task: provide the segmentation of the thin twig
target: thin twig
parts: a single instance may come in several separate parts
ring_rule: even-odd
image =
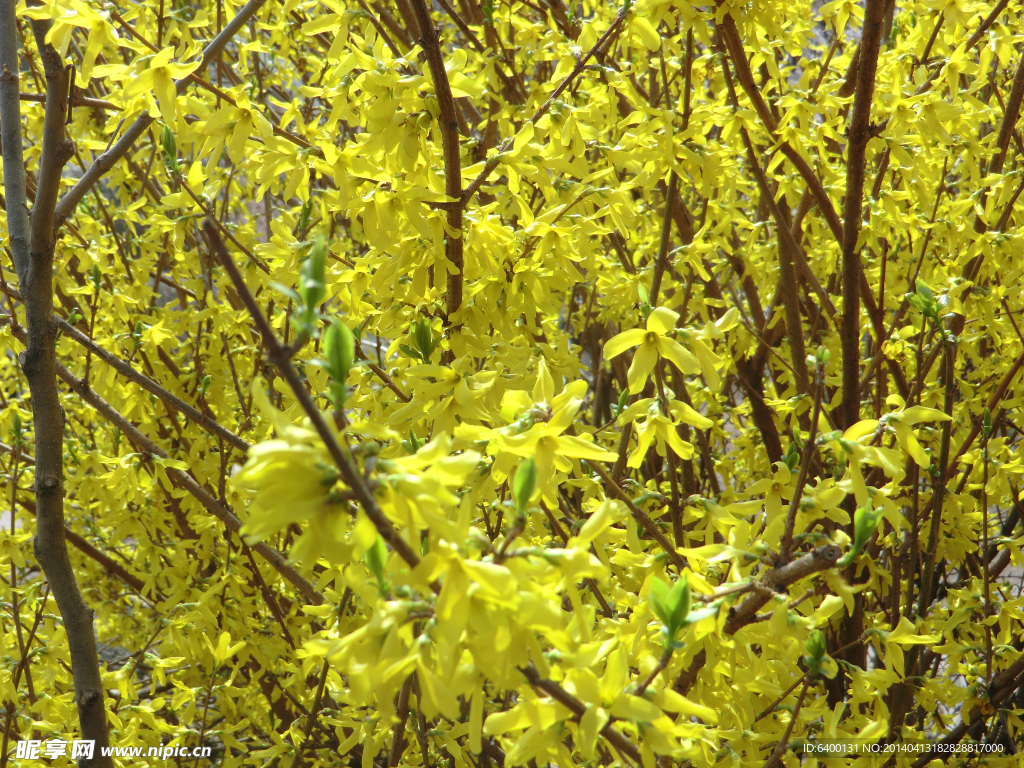
[[[809,431],[808,439],[804,447],[798,478],[788,511],[784,530],[780,545],[780,561],[785,563],[788,559],[793,540],[796,517],[800,507],[802,492],[807,480],[810,465],[815,449],[815,443],[817,427],[821,406],[824,371],[820,365],[816,371],[814,403]]]
[[[299,378],[288,356],[287,350],[282,346],[226,249],[215,225],[207,220],[202,227],[212,248],[228,274],[239,296],[255,324],[264,344],[268,358],[279,370],[322,441],[344,480],[381,536],[411,568],[415,568],[421,559],[402,537],[382,511],[352,459],[335,436]]]

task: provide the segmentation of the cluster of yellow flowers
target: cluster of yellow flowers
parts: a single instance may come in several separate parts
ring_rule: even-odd
[[[95,610],[110,743],[211,745],[216,765],[423,767],[585,765],[815,767],[809,742],[984,744],[995,763],[1024,738],[1024,607],[1020,523],[1021,296],[1021,143],[1017,124],[1024,88],[1016,2],[747,3],[382,0],[345,6],[333,0],[147,0],[121,8],[94,0],[45,0],[15,8],[28,197],[40,188],[47,54],[73,66],[66,134],[73,145],[56,207],[55,346],[64,412],[65,533],[85,602]],[[10,261],[1,264],[0,403],[8,515],[0,522],[0,723],[4,741],[77,737],[84,705],[71,680],[73,634],[32,558],[35,411],[17,358],[26,347],[25,288]],[[938,752],[893,758],[921,768]]]

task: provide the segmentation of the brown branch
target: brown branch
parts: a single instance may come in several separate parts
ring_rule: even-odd
[[[935,43],[946,18],[944,13],[939,12],[936,14],[938,17],[935,22],[930,36],[919,60],[922,63],[927,63],[930,56],[931,50]]]
[[[398,709],[398,720],[393,729],[392,746],[388,760],[388,768],[395,768],[399,765],[406,743],[404,736],[409,715],[409,700],[414,679],[414,675],[409,675],[404,682],[399,694]],[[327,663],[325,660],[325,668]]]
[[[1024,56],[1018,65],[1011,88],[1004,110],[1004,114],[996,141],[996,154],[987,169],[988,174],[1001,174],[1024,96]],[[985,231],[986,227],[981,217],[977,216],[975,222],[975,231],[980,233]],[[973,260],[968,267],[971,271],[971,280],[978,270],[973,267],[973,262],[977,261],[980,268],[980,257]],[[980,206],[984,207],[986,196],[987,188],[983,188],[980,201]]]
[[[718,29],[727,50],[738,80],[768,132],[772,141],[794,166],[810,189],[821,212],[838,242],[842,242],[842,226],[826,190],[809,164],[787,141],[780,141],[776,134],[778,127],[776,120],[757,87],[752,75],[735,22],[727,13],[719,24]]]
[[[381,23],[372,12],[364,0],[357,0],[360,7],[367,15],[374,28],[392,52],[396,59],[403,56],[397,47],[388,35]]]
[[[44,66],[47,95],[34,203],[30,218],[30,255],[26,278],[20,285],[25,298],[25,329],[19,328],[27,346],[19,359],[30,388],[35,439],[35,491],[37,511],[36,557],[45,574],[64,623],[68,640],[77,709],[82,739],[95,741],[95,758],[85,762],[92,767],[113,768],[112,758],[102,755],[102,749],[109,746],[107,722],[92,613],[82,596],[67,550],[65,538],[63,445],[64,417],[56,381],[56,326],[53,320],[53,274],[55,238],[54,214],[64,167],[73,154],[73,145],[65,136],[70,74],[59,54],[44,40],[51,24],[35,19],[31,25]]]
[[[748,162],[755,175],[763,198],[767,204],[775,221],[779,242],[780,288],[782,295],[796,387],[801,393],[806,394],[810,391],[809,378],[806,364],[802,325],[796,279],[792,259],[796,258],[806,265],[806,259],[802,257],[801,249],[776,201],[754,151],[753,145],[745,128],[741,128],[741,134],[747,150]],[[830,299],[808,267],[811,277],[810,284],[815,287],[824,308],[834,317],[835,311]]]
[[[734,634],[753,619],[758,611],[772,599],[773,593],[819,571],[832,567],[840,557],[841,549],[832,543],[821,547],[788,564],[773,569],[765,578],[763,583],[768,589],[764,591],[755,591],[731,613],[725,624],[724,631],[728,634]]]
[[[570,710],[576,720],[582,717],[586,711],[586,706],[578,699],[566,691],[556,682],[548,679],[542,678],[532,663],[527,666],[518,668],[533,688],[547,695]],[[609,721],[601,731],[601,735],[616,749],[639,765],[642,761],[639,749],[617,729]]]
[[[1017,357],[1000,382],[996,390],[989,399],[986,408],[993,412],[1006,393],[1009,386],[1013,379],[1024,364],[1024,350]],[[982,419],[975,419],[972,429],[961,445],[956,454],[950,463],[950,468],[958,466],[960,458],[970,449],[982,428]],[[946,479],[951,474],[947,468]]]
[[[761,360],[758,355],[747,358],[741,353],[734,354],[733,358],[738,378],[746,394],[751,410],[751,416],[760,433],[769,463],[773,464],[782,459],[782,451],[781,442],[772,411],[765,401],[762,374],[764,362],[767,357],[767,351]],[[702,280],[706,293],[716,300],[724,301],[722,292],[709,263],[705,260],[705,270],[709,276],[709,280]],[[718,317],[718,309],[713,314]],[[763,349],[769,348],[766,344]]]
[[[75,98],[70,101],[70,106],[75,107],[85,107],[96,108],[111,111],[120,111],[122,108],[109,101],[86,97],[76,92]],[[45,94],[29,93],[21,92],[19,95],[20,101],[39,103],[45,103],[46,98]]]
[[[318,727],[330,735],[318,720],[318,715],[322,706],[328,676],[330,668],[330,664],[326,658],[323,663],[313,703],[309,710],[303,730],[304,737],[308,739],[314,727]],[[353,594],[350,588],[346,587],[343,593],[336,616],[339,623],[344,616],[352,599]],[[300,746],[291,764],[291,768],[299,768],[301,761],[302,750]]]
[[[139,452],[161,458],[168,458],[168,454],[158,445],[145,435],[129,420],[112,406],[82,380],[60,363],[55,361],[55,375],[60,377],[74,392],[124,434]],[[231,530],[240,534],[243,523],[188,473],[167,465],[164,470],[173,483],[190,494]],[[250,547],[265,560],[299,591],[308,601],[320,605],[324,598],[315,589],[288,561],[287,557],[260,541]],[[13,335],[24,343],[28,338],[23,328],[12,328]],[[37,447],[36,461],[40,460]]]
[[[752,589],[750,595],[738,606],[730,609],[724,628],[725,634],[732,635],[754,620],[758,611],[768,603],[778,591],[810,575],[832,567],[841,555],[840,548],[832,543],[817,549],[790,563],[774,569],[767,574],[762,583],[760,589]],[[706,652],[702,649],[694,657],[689,667],[683,669],[673,685],[674,689],[684,694],[689,690],[706,661]]]
[[[19,97],[19,80],[20,64],[15,3],[11,0],[0,0],[0,144],[2,148],[4,179],[4,189],[9,241],[16,272],[20,282],[27,279],[30,239],[20,106]]]
[[[1024,654],[1021,654],[1012,665],[997,676],[988,687],[983,703],[973,707],[967,717],[962,719],[948,734],[936,743],[945,746],[959,743],[967,733],[972,724],[984,719],[1023,684],[1024,680],[1019,679],[1024,673]],[[912,768],[922,768],[936,757],[931,754],[926,754],[913,763]]]
[[[669,175],[668,189],[665,196],[665,207],[660,244],[651,285],[649,302],[653,307],[657,305],[662,279],[668,263],[668,255],[672,222],[672,212],[677,195],[678,177],[673,170]]]
[[[143,597],[149,599],[146,594],[147,590],[144,582],[65,525],[65,538],[77,549],[98,563],[107,571],[130,587]],[[159,603],[166,599],[153,588],[150,592],[151,597]]]
[[[824,373],[820,366],[816,372],[814,401],[808,438],[804,446],[799,473],[795,489],[787,515],[785,526],[779,549],[781,562],[787,562],[793,540],[796,517],[799,510],[803,492],[807,479],[811,461],[815,448],[816,433],[821,406]]]
[[[212,435],[222,438],[245,453],[251,448],[251,444],[219,423],[216,419],[202,413],[148,377],[134,369],[130,363],[109,352],[75,327],[58,316],[53,318],[62,333],[84,347],[127,379],[137,384],[183,414]],[[19,291],[8,288],[8,295],[19,301],[24,301]]]
[[[212,221],[225,235],[228,239],[246,255],[248,259],[258,267],[266,274],[270,274],[270,268],[266,263],[238,241],[235,237],[215,216],[213,212],[205,206],[198,196],[193,192],[184,179],[178,176],[178,181],[181,185],[182,189],[189,195],[206,216],[208,220]]]
[[[981,23],[978,28],[965,43],[965,52],[971,50],[978,44],[985,33],[992,25],[1008,4],[1010,0],[999,0],[999,1]]]
[[[399,39],[406,48],[412,47],[413,41],[409,34],[401,25],[398,19],[394,18],[388,10],[379,2],[374,2],[373,7],[383,24],[395,37]]]
[[[867,0],[859,53],[857,80],[848,135],[846,195],[844,205],[842,272],[843,318],[841,335],[842,347],[843,403],[840,407],[844,429],[852,426],[859,419],[860,391],[859,383],[860,349],[860,286],[862,275],[857,242],[863,219],[863,198],[867,144],[871,137],[870,117],[885,10],[885,0]]]
[[[322,414],[313,401],[290,361],[287,349],[282,346],[226,249],[214,224],[208,221],[202,226],[214,252],[226,270],[242,302],[252,318],[263,341],[269,361],[277,367],[288,384],[300,406],[306,414],[349,488],[381,536],[412,569],[420,563],[419,557],[384,514],[351,457],[345,450],[328,426]],[[438,591],[441,585],[434,584]]]
[[[944,411],[948,418],[942,426],[938,472],[939,482],[934,486],[928,544],[925,563],[922,570],[921,587],[918,606],[919,615],[925,615],[932,593],[932,585],[937,556],[937,549],[940,536],[942,515],[947,483],[943,481],[948,472],[953,411],[956,390],[955,377],[955,360],[956,348],[955,343],[947,339],[943,339],[944,360],[945,368],[944,374],[945,384]]]
[[[237,108],[237,104],[233,97],[218,87],[206,81],[196,73],[192,73],[186,76],[185,80],[210,92],[233,107]],[[304,149],[313,150],[318,157],[323,158],[322,150],[296,135],[282,128],[274,121],[269,120],[274,134]],[[114,8],[109,8],[110,15],[132,36],[155,53],[159,51],[159,48],[140,35],[137,31],[126,22]]]
[[[58,363],[56,372],[81,398],[122,431],[139,451],[163,458],[169,457],[166,452],[146,436],[133,424],[67,369]],[[187,472],[168,466],[165,471],[173,483],[190,494],[231,530],[240,534],[242,523],[232,512],[221,504]],[[251,549],[262,557],[299,591],[308,601],[320,605],[324,599],[307,580],[288,562],[286,556],[262,542],[252,545]]]
[[[792,275],[792,264],[781,251],[783,245],[788,251],[788,255],[796,260],[808,283],[817,295],[826,311],[832,316],[836,315],[836,310],[830,298],[811,269],[802,248],[794,235],[775,198],[766,176],[757,159],[752,142],[745,128],[741,128],[741,134],[748,156],[748,162],[755,177],[763,199],[769,208],[776,225],[780,242],[780,270],[791,278],[790,291],[795,294],[795,275]],[[796,348],[802,348],[802,334],[798,327],[796,331],[800,338],[794,347],[794,363],[800,379],[802,367],[802,379],[799,383],[803,392],[809,392],[806,366],[796,362]],[[732,83],[732,79],[727,60],[723,57],[722,64],[733,110],[738,110],[738,104]],[[787,311],[787,324],[791,340],[793,341],[794,329],[789,321],[789,314]],[[798,312],[794,321],[800,320]],[[783,290],[787,291],[787,286],[783,285]],[[789,264],[789,272],[785,269]]]
[[[411,5],[422,34],[421,41],[427,61],[439,107],[438,123],[442,138],[446,196],[458,202],[447,206],[447,223],[449,231],[445,237],[445,256],[451,267],[445,270],[447,277],[446,306],[446,325],[451,325],[462,305],[463,291],[464,243],[462,225],[464,201],[463,197],[458,119],[437,32],[434,27],[425,0],[411,0]]]
[[[629,497],[600,464],[592,461],[589,465],[599,475],[604,484],[606,492],[623,502],[627,507],[634,518],[668,555],[670,561],[679,568],[682,569],[686,567],[686,561],[676,550],[675,546],[670,542],[646,513],[639,509]]]
[[[996,153],[988,169],[988,173],[1001,173],[1012,134],[1024,100],[1024,55],[1017,66],[1010,94],[1007,100],[996,143]],[[980,273],[984,260],[984,254],[980,254],[968,262],[963,269],[962,277],[966,280],[974,282]],[[931,352],[918,374],[919,383],[923,381],[925,374],[930,371],[941,352],[941,346],[936,346]],[[966,322],[966,316],[958,314],[951,323],[950,331],[955,335],[961,334]],[[975,216],[974,230],[978,233],[983,233],[988,229],[980,215]],[[984,207],[987,196],[987,188],[982,188],[979,205]],[[999,218],[1003,225],[1008,223],[1010,216],[1004,208],[1004,214]]]
[[[789,740],[796,724],[806,696],[811,681],[809,677],[805,677],[804,684],[798,697],[793,713],[782,737],[777,743],[769,757],[764,764],[762,768],[770,768],[780,762],[789,745]]]

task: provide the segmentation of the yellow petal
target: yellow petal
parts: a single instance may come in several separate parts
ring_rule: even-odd
[[[161,114],[165,122],[169,124],[174,122],[176,113],[176,102],[177,94],[174,83],[167,71],[162,69],[152,70],[154,90],[159,103]]]
[[[691,338],[689,343],[693,351],[700,363],[701,369],[709,388],[713,390],[718,390],[721,384],[717,369],[723,365],[721,358],[716,355],[701,341],[695,338]]]
[[[952,418],[942,411],[932,408],[921,406],[913,406],[904,410],[900,415],[900,423],[911,426],[924,421],[948,421]]]
[[[920,467],[927,468],[930,464],[930,460],[912,431],[906,426],[901,424],[894,425],[897,439],[900,444],[911,456]]]
[[[658,33],[652,24],[643,17],[637,16],[631,21],[631,27],[633,31],[650,51],[657,51],[661,45],[661,39]]]
[[[692,426],[702,429],[709,429],[713,426],[714,422],[704,416],[688,405],[682,402],[674,401],[670,407],[670,412],[675,418]]]
[[[660,338],[657,345],[660,354],[671,361],[679,370],[685,374],[697,374],[701,372],[701,368],[697,359],[692,353],[685,349],[677,342],[671,339],[665,338]]]
[[[126,97],[131,98],[150,90],[153,86],[154,74],[152,70],[147,70],[131,80],[125,88],[124,92]]]
[[[252,119],[250,113],[245,113],[235,124],[230,141],[228,145],[228,153],[233,163],[240,163],[244,158],[244,154],[245,144],[252,127]]]
[[[659,360],[658,353],[655,344],[643,343],[635,354],[627,375],[630,394],[636,394],[642,391],[649,375]]]
[[[150,69],[154,69],[162,67],[169,63],[173,55],[174,49],[171,47],[165,47],[160,51],[150,60],[149,65]]]
[[[646,327],[648,331],[652,331],[661,335],[665,335],[674,329],[679,318],[679,314],[664,307],[658,307],[648,316]]]
[[[605,359],[612,359],[625,351],[642,343],[646,335],[645,331],[641,329],[631,329],[617,335],[607,342],[604,352]]]
[[[580,721],[579,740],[580,755],[585,760],[591,760],[594,756],[597,739],[601,731],[609,720],[609,715],[604,709],[591,705],[586,710]]]
[[[627,466],[631,468],[636,468],[640,466],[656,434],[656,430],[651,425],[646,425],[638,431],[638,444],[636,449],[632,452],[627,461]]]
[[[558,438],[556,450],[558,454],[571,458],[585,459],[597,461],[613,461],[617,458],[617,454],[579,437],[563,435]]]
[[[550,403],[554,399],[555,391],[555,385],[545,360],[541,358],[537,367],[536,382],[533,391],[533,396],[534,402],[541,403]]]
[[[174,86],[174,82],[164,69],[152,70],[153,74],[153,90],[157,95],[157,99],[160,103],[160,113],[163,117],[165,123],[174,123],[174,105],[178,98],[178,93]]]
[[[878,420],[862,420],[851,427],[844,432],[843,436],[845,440],[855,441],[862,437],[873,433],[876,429],[878,425]]]
[[[688,442],[682,440],[679,436],[675,428],[666,423],[664,433],[667,442],[674,452],[682,459],[686,460],[691,458],[693,454],[693,446]]]

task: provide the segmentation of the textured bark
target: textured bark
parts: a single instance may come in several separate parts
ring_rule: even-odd
[[[16,30],[16,0],[0,0],[0,141],[3,153],[4,185],[10,246],[19,280],[23,282],[26,278],[29,255],[29,221],[27,208],[25,174],[21,129],[18,37]]]
[[[25,302],[26,347],[20,361],[31,392],[35,446],[35,481],[37,532],[34,543],[35,552],[62,617],[68,639],[81,739],[95,741],[94,758],[80,761],[82,766],[112,767],[113,760],[100,754],[109,745],[104,698],[93,624],[93,615],[81,594],[66,547],[63,502],[63,446],[64,414],[57,389],[55,352],[57,328],[53,315],[53,270],[55,239],[54,215],[63,167],[74,153],[73,143],[64,136],[70,75],[58,53],[44,41],[49,23],[35,20],[31,25],[44,65],[47,95],[36,193],[30,221],[29,265],[21,287]]]
[[[447,223],[449,231],[445,239],[445,254],[448,261],[446,304],[448,323],[458,325],[452,320],[461,307],[463,294],[463,257],[464,243],[462,235],[463,197],[458,117],[442,55],[438,34],[434,27],[425,0],[411,0],[412,11],[421,32],[420,43],[423,47],[439,107],[438,123],[442,138],[446,196],[457,201],[447,206]]]
[[[672,215],[677,195],[678,179],[675,172],[671,172],[666,194],[664,217],[660,244],[651,285],[649,300],[652,306],[657,306],[663,276],[668,264],[668,252],[670,241]]]
[[[733,635],[754,620],[758,611],[770,602],[777,591],[815,573],[831,568],[839,559],[841,552],[838,546],[830,544],[821,547],[788,564],[774,569],[767,574],[760,589],[754,591],[738,605],[731,608],[723,629],[726,634]],[[696,681],[697,677],[707,660],[706,651],[702,649],[695,654],[689,666],[682,670],[673,685],[675,690],[685,695]]]
[[[859,47],[856,86],[848,135],[847,174],[844,212],[842,272],[843,316],[842,333],[843,381],[843,403],[841,409],[844,428],[848,428],[858,421],[860,397],[859,376],[860,350],[860,295],[861,267],[857,244],[863,217],[863,199],[867,145],[871,135],[870,117],[885,10],[885,0],[867,0],[861,43]]]

